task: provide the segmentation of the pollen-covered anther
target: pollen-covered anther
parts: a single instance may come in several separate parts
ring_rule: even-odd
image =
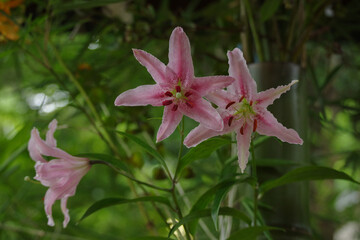
[[[250,101],[249,106],[252,106],[253,102],[254,101]]]
[[[172,106],[172,111],[176,111],[178,109],[178,105],[176,104],[174,104],[173,108]]]
[[[232,122],[234,118],[235,117],[231,116],[228,121],[228,126],[230,127]]]
[[[243,135],[244,135],[244,129],[243,125],[240,129],[240,134]]]
[[[230,102],[226,105],[225,109],[227,109],[236,102],[233,101],[231,102]]]
[[[244,96],[243,96],[239,99],[239,103],[240,101],[241,103],[244,98]]]
[[[188,107],[193,108],[194,106],[194,104],[190,101],[186,101],[186,103],[185,103]]]
[[[165,96],[172,97],[174,95],[169,91],[168,91],[164,93]]]
[[[257,121],[255,118],[253,126],[253,132],[255,132],[257,128]]]
[[[181,87],[180,86],[176,86],[175,88],[176,92],[180,93],[181,91]]]
[[[185,93],[185,97],[188,97],[192,95],[192,92],[189,92],[189,91]]]
[[[171,100],[166,100],[162,102],[163,107],[164,106],[170,105],[174,102]]]

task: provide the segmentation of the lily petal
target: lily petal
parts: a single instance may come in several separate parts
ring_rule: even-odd
[[[45,159],[38,157],[42,155],[51,156],[55,158],[63,159],[67,159],[73,161],[85,160],[82,158],[75,157],[58,148],[49,146],[40,138],[38,130],[35,127],[31,132],[31,137],[29,143],[29,147],[28,147],[30,155],[33,160],[42,162],[46,162]]]
[[[258,113],[256,117],[257,121],[257,132],[263,135],[272,136],[274,136],[280,139],[281,141],[286,142],[293,144],[298,144],[302,145],[303,141],[295,130],[286,128],[280,123],[277,120],[269,111],[265,110],[262,110],[264,111]]]
[[[227,55],[229,60],[229,75],[234,78],[235,78],[235,82],[232,84],[233,88],[228,87],[230,92],[234,92],[239,95],[243,96],[247,99],[252,100],[252,97],[256,94],[257,88],[256,83],[250,74],[246,64],[246,60],[244,59],[243,54],[239,48],[236,48],[232,51],[228,51]]]
[[[195,90],[202,96],[206,95],[220,89],[224,88],[234,82],[235,79],[231,77],[227,76],[210,76],[208,77],[195,77],[193,85],[190,87]]]
[[[153,106],[162,106],[162,102],[164,97],[164,90],[158,85],[143,85],[136,88],[125,91],[116,98],[115,103],[116,106],[144,106],[149,104]]]
[[[63,227],[63,228],[67,228],[66,227],[70,220],[69,211],[67,208],[67,203],[68,197],[63,197],[65,198],[61,198],[61,209],[64,216]]]
[[[151,54],[139,49],[133,49],[133,53],[135,57],[140,63],[140,64],[144,66],[153,78],[158,84],[168,84],[166,76],[166,67],[162,62],[152,55]]]
[[[243,127],[243,129],[242,133],[239,131],[236,136],[237,140],[238,154],[238,162],[242,173],[244,173],[244,171],[248,162],[249,154],[250,143],[251,141],[252,127],[251,127],[247,124],[246,123]]]
[[[191,107],[186,106],[188,105],[182,104],[179,106],[179,110],[185,115],[204,125],[204,127],[206,127],[212,129],[216,131],[222,131],[224,126],[223,121],[218,112],[213,108],[209,102],[201,98],[198,98],[197,100],[193,102],[193,106]]]
[[[172,111],[172,106],[165,106],[163,116],[162,123],[159,128],[157,135],[157,140],[155,141],[159,142],[171,135],[174,131],[180,122],[182,118],[183,114],[178,110],[176,111]]]
[[[284,93],[290,90],[291,86],[298,82],[298,80],[293,80],[290,84],[286,85],[278,86],[279,87],[269,89],[261,92],[257,94],[256,99],[256,104],[261,107],[264,108],[268,107],[270,105]]]
[[[207,128],[202,124],[190,131],[190,132],[186,137],[184,140],[184,145],[189,148],[190,147],[194,147],[201,143],[202,142],[212,137],[226,134],[232,132],[236,129],[240,129],[238,128],[242,125],[242,121],[234,121],[229,127],[228,122],[229,116],[224,116],[228,113],[222,112],[221,115],[223,119],[223,121],[224,127],[222,131],[216,131],[212,129]]]
[[[194,75],[194,71],[192,59],[191,54],[191,49],[189,40],[186,34],[181,27],[176,27],[173,31],[170,37],[169,46],[169,62],[168,66],[174,71],[181,80],[183,84],[186,88],[188,79],[192,78]]]
[[[229,92],[229,91],[222,90],[218,90],[205,96],[208,100],[215,104],[220,108],[221,108],[225,109],[227,105],[231,102],[237,102],[239,99],[234,95],[230,93]]]
[[[56,121],[58,120],[54,119],[49,123],[49,129],[46,134],[46,144],[52,147],[56,147],[56,139],[54,137],[54,133],[57,127],[58,122]]]
[[[46,193],[44,199],[44,204],[45,212],[47,216],[48,220],[48,225],[50,226],[54,226],[55,224],[52,215],[52,207],[54,203],[57,198],[57,194],[55,193],[53,189],[49,188]]]

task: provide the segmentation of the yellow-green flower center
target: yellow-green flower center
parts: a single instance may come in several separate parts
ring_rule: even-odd
[[[255,114],[256,114],[253,108],[254,106],[253,102],[252,101],[248,102],[248,100],[244,98],[243,100],[233,106],[235,110],[234,117],[236,117],[237,120],[241,118],[250,119],[252,119]]]

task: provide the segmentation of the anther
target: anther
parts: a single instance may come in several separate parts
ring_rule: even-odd
[[[232,115],[229,119],[228,124],[229,128],[230,127],[234,117]]]
[[[172,111],[176,111],[178,109],[178,105],[175,104],[172,108]]]
[[[172,97],[174,95],[169,91],[168,91],[163,94],[166,96]]]
[[[255,118],[253,126],[253,132],[255,132],[257,128],[257,121]]]
[[[244,135],[244,130],[243,125],[240,129],[240,134],[243,135]]]
[[[239,99],[239,103],[240,101],[241,103],[244,98],[244,96],[243,96]]]
[[[185,97],[188,97],[192,95],[192,93],[190,92],[186,92],[185,95]]]
[[[171,100],[166,100],[162,102],[163,107],[164,106],[170,105],[174,102]]]
[[[192,102],[188,101],[186,101],[186,105],[191,108],[193,108],[193,106],[194,106]]]
[[[254,101],[250,101],[249,105],[252,106],[253,102]]]
[[[225,108],[227,109],[236,102],[233,101],[231,102],[229,102],[226,106]]]
[[[176,86],[176,88],[175,86],[176,92],[181,92],[181,87],[180,86]]]

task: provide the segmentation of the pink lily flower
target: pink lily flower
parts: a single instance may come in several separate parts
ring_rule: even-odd
[[[56,147],[56,141],[53,135],[57,127],[57,121],[54,119],[49,125],[49,129],[46,135],[46,139],[45,141],[40,138],[39,132],[35,127],[31,132],[31,137],[28,144],[28,150],[31,158],[36,162],[35,166],[36,174],[35,179],[40,181],[42,185],[49,187],[44,198],[45,212],[48,218],[48,226],[54,226],[54,221],[52,215],[52,206],[56,200],[61,199],[61,209],[64,215],[63,227],[66,227],[70,219],[67,207],[66,207],[68,198],[76,193],[76,188],[81,179],[90,169],[89,159],[76,157],[73,156]],[[55,159],[48,161],[43,158],[42,155],[54,157]]]
[[[209,102],[202,98],[204,96],[214,91],[225,87],[232,83],[234,79],[228,76],[194,77],[194,70],[191,55],[191,51],[189,39],[181,27],[177,27],[172,32],[169,43],[169,62],[166,67],[162,62],[152,55],[142,50],[133,49],[134,56],[148,71],[157,84],[151,85],[145,85],[126,91],[118,96],[115,101],[115,106],[143,106],[149,104],[153,106],[165,106],[161,125],[157,134],[157,142],[161,141],[171,135],[174,131],[184,115],[189,117],[209,128],[218,131],[223,130],[223,122],[218,112],[213,108]]]
[[[246,62],[240,49],[236,48],[232,51],[228,51],[229,65],[229,75],[235,78],[235,82],[228,87],[227,91],[221,90],[207,96],[207,98],[218,106],[218,110],[224,122],[224,129],[221,131],[215,131],[206,127],[205,125],[201,124],[190,132],[184,140],[184,144],[188,147],[192,147],[211,137],[226,134],[235,131],[237,140],[239,166],[243,173],[248,161],[251,138],[252,133],[256,131],[260,134],[270,136],[274,136],[278,138],[282,141],[294,144],[302,144],[303,140],[299,136],[295,130],[286,128],[280,123],[276,119],[266,108],[270,105],[285,92],[289,90],[292,85],[299,81],[294,80],[288,85],[270,89],[258,93],[256,83],[251,76],[247,67]]]

